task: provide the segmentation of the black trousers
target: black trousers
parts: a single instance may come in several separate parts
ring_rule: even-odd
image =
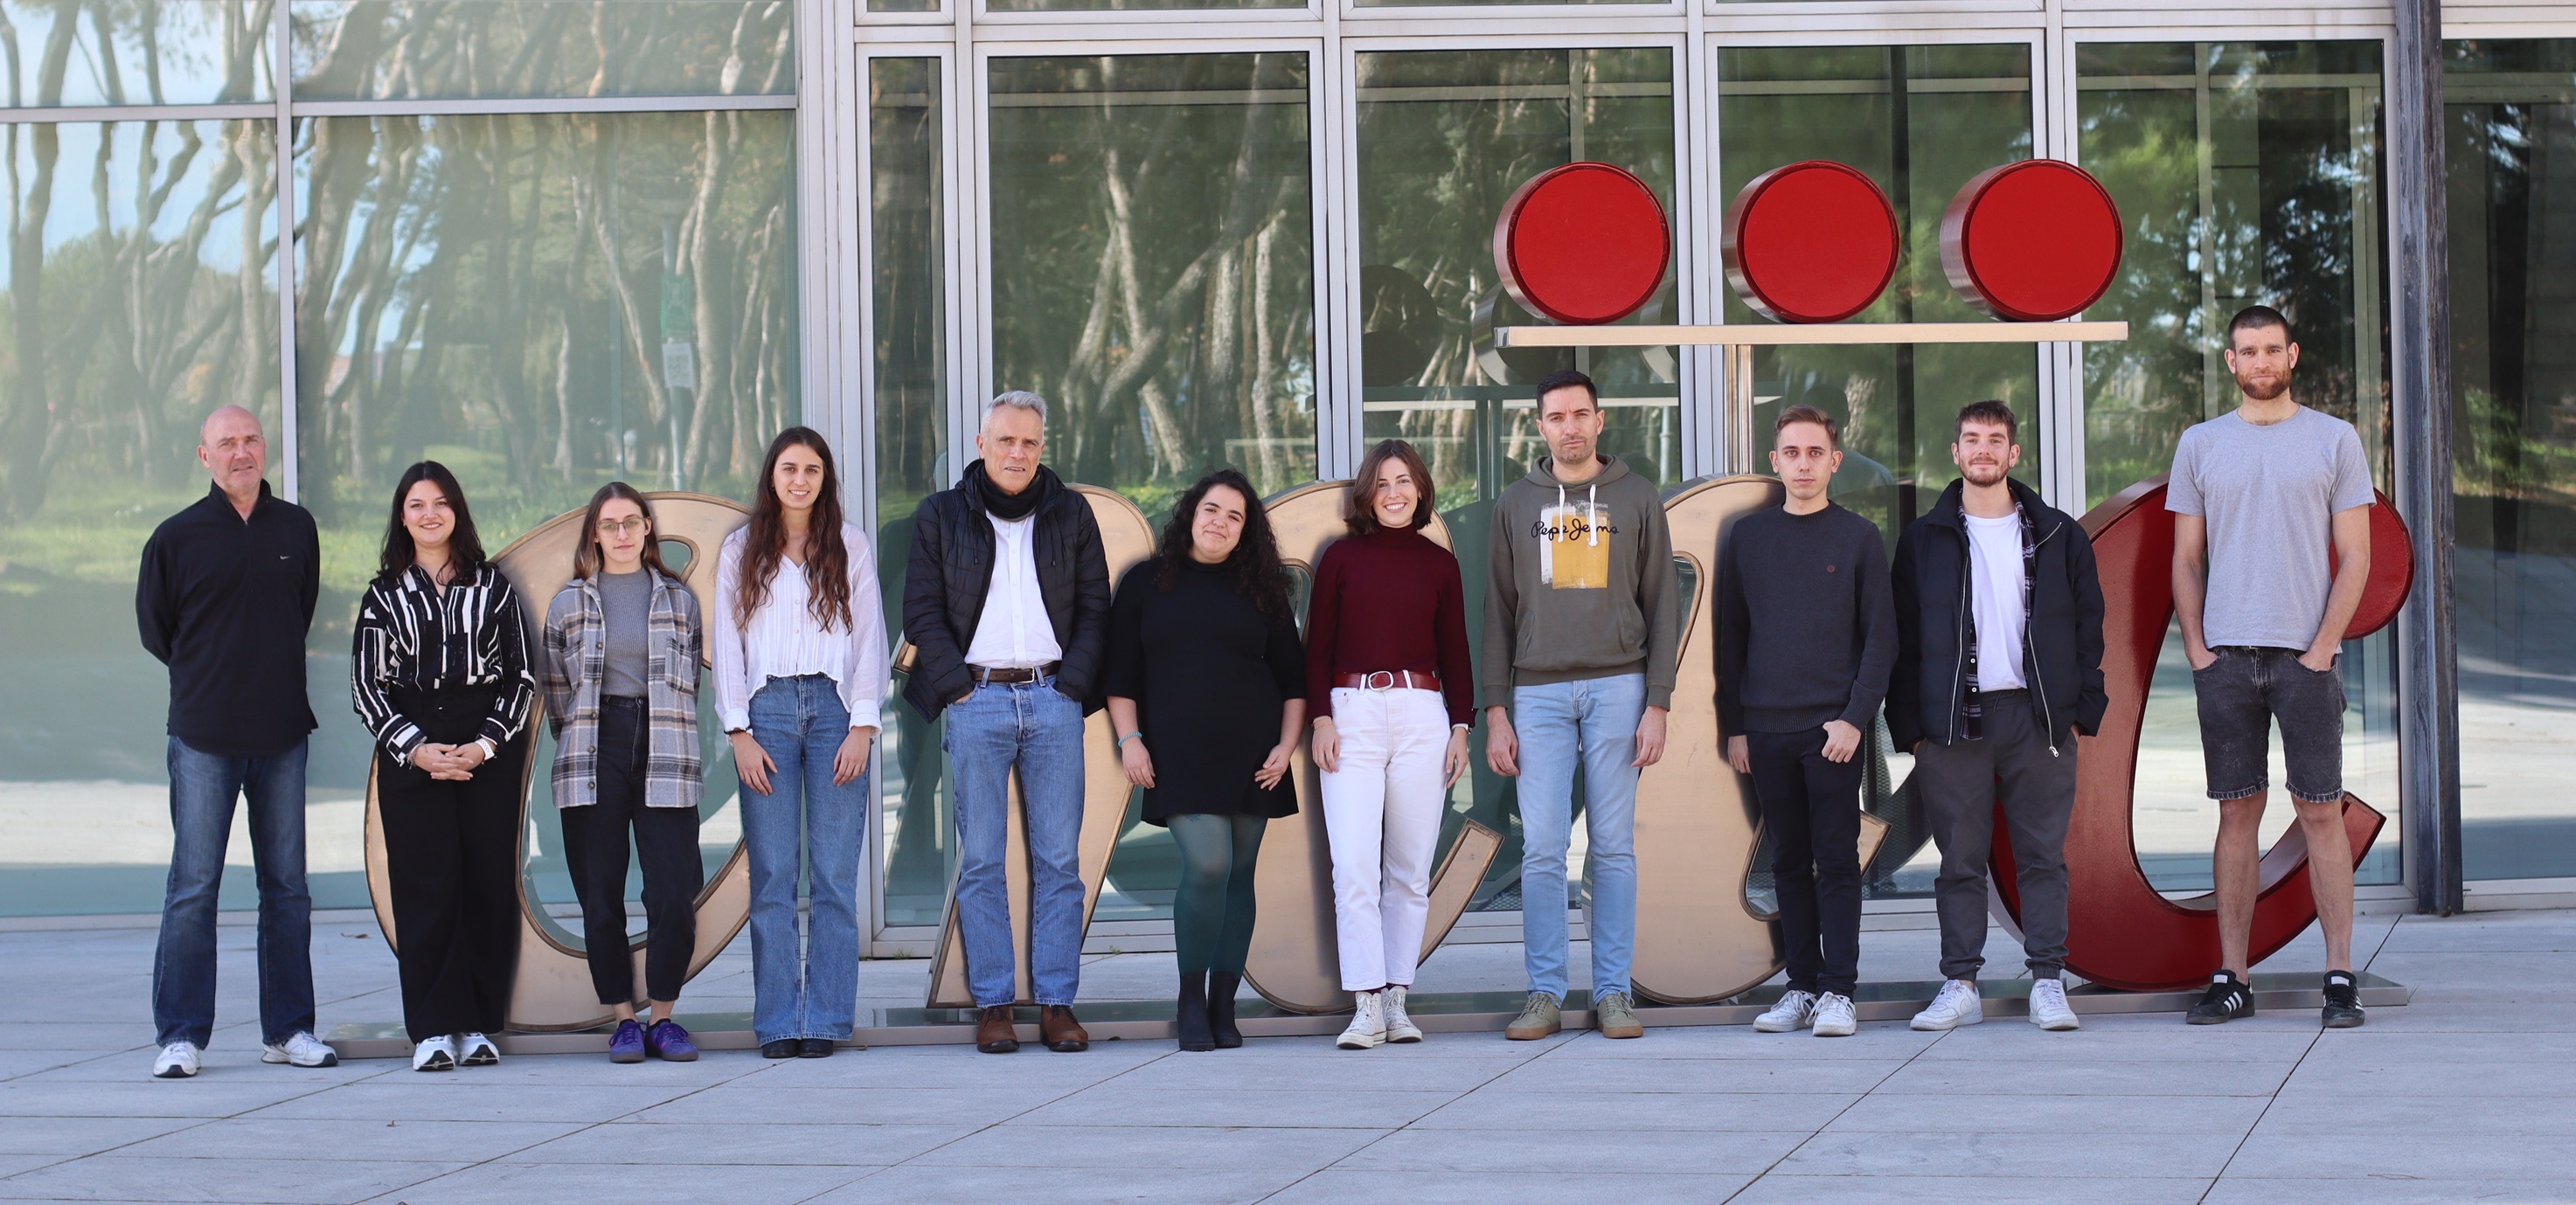
[[[1860,823],[1858,794],[1865,768],[1860,753],[1840,764],[1823,757],[1824,731],[1820,728],[1797,734],[1750,733],[1748,750],[1760,813],[1774,845],[1773,872],[1790,989],[1849,996],[1856,986],[1862,890],[1858,845]]]
[[[376,753],[378,797],[386,848],[405,1024],[412,1041],[468,1032],[498,1032],[505,1023],[519,949],[521,922],[519,844],[528,750],[524,731],[462,782],[434,780],[427,772],[397,763],[379,746]],[[393,701],[435,744],[470,743],[496,694],[491,688],[396,692]]]
[[[649,742],[644,699],[602,697],[597,738],[597,802],[559,810],[566,862],[581,909],[589,970],[601,1004],[636,1003],[625,905],[631,829],[634,853],[641,866],[647,928],[644,978],[649,1000],[675,1001],[687,977],[696,939],[696,898],[703,884],[697,808],[645,806],[645,772]]]

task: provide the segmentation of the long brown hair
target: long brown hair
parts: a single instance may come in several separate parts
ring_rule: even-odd
[[[572,575],[575,580],[588,579],[601,572],[604,564],[604,552],[598,532],[598,526],[604,507],[609,501],[621,499],[635,502],[647,524],[647,538],[641,549],[641,559],[644,564],[663,576],[672,576],[659,554],[658,523],[649,498],[624,481],[613,481],[599,488],[589,501],[574,558]]]
[[[835,462],[824,436],[809,427],[795,425],[780,432],[768,447],[756,488],[735,604],[739,621],[746,622],[768,600],[770,585],[784,558],[786,541],[782,504],[773,481],[777,463],[787,449],[800,446],[812,450],[822,462],[825,477],[813,507],[807,535],[807,556],[804,566],[811,615],[827,630],[851,627],[847,550],[842,539],[842,515]]]
[[[400,477],[393,494],[388,525],[380,550],[379,574],[375,580],[388,584],[400,581],[416,560],[415,542],[403,520],[407,496],[418,483],[429,482],[441,491],[452,510],[453,520],[447,548],[452,574],[456,580],[468,580],[479,572],[486,560],[469,507],[459,483],[447,467],[439,462],[427,460],[410,465]]]
[[[1379,529],[1374,500],[1378,476],[1388,460],[1400,461],[1413,478],[1418,495],[1410,529],[1418,530],[1427,526],[1435,509],[1435,490],[1427,467],[1417,451],[1405,440],[1389,438],[1374,445],[1363,458],[1346,494],[1344,509],[1345,522],[1351,534],[1365,537]]]

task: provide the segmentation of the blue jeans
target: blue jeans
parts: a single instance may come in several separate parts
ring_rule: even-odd
[[[960,850],[955,906],[965,954],[970,990],[979,1008],[1014,1002],[1017,964],[1006,871],[1008,787],[1014,767],[1019,773],[1032,875],[1030,958],[1035,1003],[1070,1006],[1077,995],[1086,892],[1080,876],[1079,845],[1085,794],[1082,705],[1058,693],[1050,676],[1033,683],[977,685],[968,698],[946,709],[944,746],[950,758]]]
[[[1584,776],[1593,1000],[1611,991],[1628,992],[1636,919],[1636,883],[1632,833],[1639,771],[1633,765],[1636,729],[1643,716],[1647,688],[1641,674],[1514,688],[1513,720],[1519,744],[1519,809],[1523,824],[1522,900],[1526,966],[1531,988],[1563,998],[1568,990],[1567,855],[1571,837],[1573,776],[1579,760]]]
[[[775,765],[768,794],[741,787],[741,824],[748,857],[757,1042],[809,1038],[847,1040],[853,1031],[859,953],[858,880],[870,783],[866,774],[846,784],[833,783],[833,758],[850,731],[850,717],[830,676],[814,674],[771,679],[756,692],[749,705],[750,733]],[[797,922],[799,874],[806,869],[810,895],[803,955],[800,961]]]
[[[307,741],[279,753],[254,757],[222,756],[193,749],[173,736],[168,742],[167,759],[174,844],[153,971],[154,1016],[160,1045],[184,1040],[205,1048],[210,1039],[216,1004],[216,912],[235,800],[245,796],[259,902],[257,953],[262,1036],[269,1045],[315,1027],[315,996],[310,959],[311,899],[306,882],[305,800]]]

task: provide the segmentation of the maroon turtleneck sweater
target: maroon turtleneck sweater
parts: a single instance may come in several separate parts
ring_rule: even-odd
[[[1331,690],[1340,674],[1403,670],[1438,674],[1451,723],[1472,723],[1474,686],[1464,618],[1461,572],[1455,555],[1413,530],[1380,529],[1367,535],[1342,538],[1328,546],[1315,570],[1306,633],[1309,714],[1332,715]]]

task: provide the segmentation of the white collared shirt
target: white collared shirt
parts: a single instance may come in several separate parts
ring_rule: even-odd
[[[1039,585],[1033,545],[1034,515],[1010,522],[988,515],[996,537],[993,568],[985,603],[965,658],[969,665],[989,669],[1038,668],[1063,658]]]
[[[890,667],[872,548],[863,530],[845,521],[841,529],[848,562],[850,626],[825,630],[809,610],[810,595],[803,567],[782,557],[765,601],[747,621],[737,615],[735,603],[749,528],[739,529],[727,537],[719,554],[715,609],[709,625],[718,715],[726,731],[748,730],[750,700],[770,679],[820,673],[832,677],[853,728],[880,726]]]

